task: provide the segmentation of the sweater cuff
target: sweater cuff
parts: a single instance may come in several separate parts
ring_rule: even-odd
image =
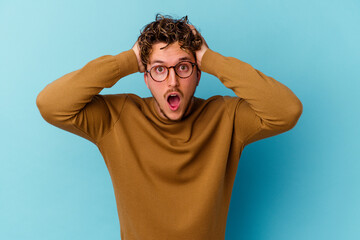
[[[215,70],[217,65],[218,59],[219,57],[223,57],[223,56],[216,52],[211,50],[212,49],[207,49],[202,58],[201,66],[201,70],[210,74],[215,75],[216,70]]]
[[[117,64],[119,68],[119,77],[121,78],[131,74],[134,73],[138,72],[138,64],[136,56],[133,50],[131,49],[126,51],[125,51],[118,54],[114,56]]]

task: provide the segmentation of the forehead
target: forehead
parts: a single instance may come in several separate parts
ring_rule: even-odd
[[[157,63],[174,64],[178,63],[179,61],[184,60],[195,61],[195,59],[193,55],[190,51],[186,50],[180,48],[180,45],[176,42],[165,47],[168,44],[161,42],[157,43],[152,46],[152,51],[149,57],[149,61],[150,65]]]

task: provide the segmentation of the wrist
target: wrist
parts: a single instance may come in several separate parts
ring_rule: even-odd
[[[137,44],[135,44],[132,49],[135,55],[137,60],[138,70],[140,72],[144,72],[145,70],[145,68],[143,64],[142,63],[140,56],[139,48]]]
[[[200,68],[201,67],[202,61],[204,55],[208,49],[209,48],[202,48],[204,49],[200,49],[197,53],[197,64]]]

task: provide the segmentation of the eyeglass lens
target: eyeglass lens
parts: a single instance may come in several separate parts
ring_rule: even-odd
[[[184,78],[188,77],[192,74],[193,68],[193,64],[190,62],[189,62],[183,61],[185,62],[180,62],[174,66],[170,67],[168,67],[161,65],[155,66],[150,69],[150,74],[152,78],[156,81],[162,81],[166,79],[169,73],[169,69],[172,68],[174,68],[175,72],[179,77]]]

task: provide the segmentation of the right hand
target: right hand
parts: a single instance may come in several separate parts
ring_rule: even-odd
[[[135,53],[137,60],[138,64],[138,68],[139,72],[143,73],[144,71],[145,73],[145,68],[141,60],[140,55],[140,49],[138,43],[138,41],[136,41],[136,42],[132,48]]]

